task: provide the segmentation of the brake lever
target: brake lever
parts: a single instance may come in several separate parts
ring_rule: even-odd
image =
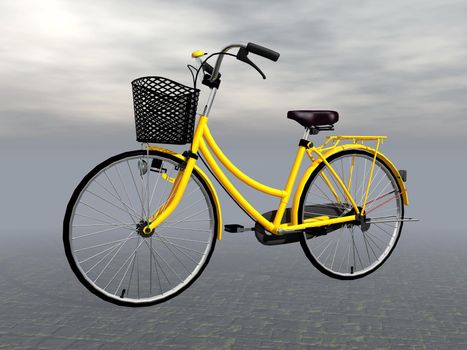
[[[236,56],[238,60],[239,60],[250,65],[259,72],[263,79],[266,79],[266,77],[264,73],[260,70],[258,66],[251,61],[247,56],[249,52],[243,47],[241,47],[238,52]]]

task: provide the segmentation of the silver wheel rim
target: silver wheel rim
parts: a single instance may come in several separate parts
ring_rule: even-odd
[[[69,243],[72,256],[81,274],[96,291],[110,298],[131,304],[156,302],[177,293],[191,282],[205,265],[215,239],[215,224],[214,213],[209,196],[201,182],[195,176],[191,177],[182,200],[171,216],[149,237],[142,237],[136,228],[143,222],[165,202],[171,190],[172,182],[179,170],[177,162],[150,154],[131,156],[115,161],[99,171],[85,186],[80,193],[72,210],[69,226]]]
[[[312,257],[322,268],[335,275],[350,278],[369,273],[381,264],[391,252],[400,233],[402,214],[402,200],[396,180],[390,172],[380,161],[376,161],[368,196],[366,212],[371,224],[368,229],[357,225],[344,225],[334,231],[321,235],[312,236],[304,234],[307,247]],[[351,206],[343,191],[332,176],[327,167],[323,167],[312,181],[305,197],[302,220],[321,214],[324,207],[332,209],[331,218],[348,215]],[[359,153],[342,155],[331,161],[331,165],[347,186],[350,178],[350,192],[359,207],[362,205],[366,191],[366,186],[370,173],[373,157]],[[326,184],[323,173],[334,187],[334,193]],[[352,160],[354,158],[354,166],[351,172]]]

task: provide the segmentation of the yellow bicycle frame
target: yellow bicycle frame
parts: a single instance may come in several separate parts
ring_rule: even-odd
[[[310,228],[355,221],[359,214],[364,214],[375,163],[377,158],[390,168],[394,173],[401,189],[401,194],[404,204],[408,204],[407,191],[398,171],[390,161],[384,155],[379,152],[379,147],[385,136],[331,136],[322,146],[316,147],[312,146],[310,141],[306,146],[301,144],[298,148],[287,182],[283,190],[270,187],[256,181],[245,174],[240,170],[226,157],[213,138],[207,125],[208,117],[201,115],[192,141],[191,152],[195,154],[201,152],[210,168],[223,186],[240,206],[269,232],[276,234],[302,230]],[[352,206],[355,214],[336,218],[322,216],[310,218],[299,224],[297,215],[302,191],[308,178],[321,162],[325,164]],[[350,182],[346,185],[328,162],[327,158],[336,153],[347,149],[361,149],[373,154],[373,161],[362,207],[360,209],[349,192]],[[269,221],[256,210],[240,193],[225,175],[210,152],[235,176],[249,186],[263,193],[280,198],[280,202],[273,221]],[[193,170],[197,159],[187,156],[184,169],[180,171],[175,179],[170,179],[174,184],[166,202],[154,214],[143,232],[150,233],[168,217],[176,208],[182,197]],[[305,152],[313,162],[305,172],[299,183],[292,202],[291,215],[291,223],[281,223],[291,195]],[[323,179],[339,201],[337,193],[328,178],[322,173]],[[376,141],[376,149],[364,145],[362,141]],[[353,140],[351,144],[338,145],[343,140]],[[330,142],[334,142],[330,147],[326,147]]]

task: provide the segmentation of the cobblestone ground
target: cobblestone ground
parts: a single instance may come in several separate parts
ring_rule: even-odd
[[[374,274],[357,281],[336,281],[325,276],[313,268],[297,245],[274,247],[261,247],[252,236],[227,237],[218,244],[211,263],[197,282],[181,295],[162,305],[138,309],[121,308],[99,300],[78,283],[66,262],[58,233],[30,233],[17,235],[2,233],[0,253],[0,349],[291,349],[467,349],[467,238],[464,234],[443,232],[443,239],[432,233],[406,231],[393,255],[383,267]]]

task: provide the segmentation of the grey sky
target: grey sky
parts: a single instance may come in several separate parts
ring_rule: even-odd
[[[10,229],[23,220],[25,209],[36,227],[59,227],[66,204],[74,187],[91,168],[111,155],[136,147],[130,84],[133,78],[148,75],[162,75],[189,85],[191,78],[185,66],[191,62],[190,53],[197,48],[213,52],[232,42],[256,42],[281,52],[281,58],[275,63],[258,57],[253,59],[269,77],[264,82],[253,69],[233,59],[226,59],[222,70],[224,78],[210,120],[211,131],[235,163],[249,175],[267,184],[280,187],[285,181],[302,127],[284,117],[288,109],[336,109],[342,117],[336,127],[336,134],[384,134],[390,137],[382,149],[400,168],[409,170],[410,215],[424,219],[417,227],[430,229],[445,228],[445,222],[438,220],[439,209],[434,202],[451,204],[443,207],[452,220],[451,227],[460,227],[464,195],[458,196],[465,171],[463,150],[467,142],[466,108],[467,84],[466,1],[395,0],[391,1],[202,1],[135,1],[7,0],[0,2],[0,155],[2,162],[0,211]],[[246,219],[232,210],[233,205],[227,198],[223,203],[225,220],[233,222]],[[451,166],[447,181],[444,163]],[[259,198],[255,192],[246,198]],[[434,152],[432,145],[443,147]],[[271,204],[263,202],[266,210]]]
[[[212,52],[231,42],[257,42],[281,52],[281,58],[276,64],[260,58],[254,58],[269,78],[263,82],[253,69],[234,60],[225,60],[222,89],[212,115],[218,122],[246,132],[259,130],[298,132],[297,126],[285,119],[286,110],[295,108],[336,109],[341,113],[338,132],[415,136],[420,140],[453,135],[458,139],[467,137],[465,96],[467,92],[466,2],[462,1],[298,1],[118,1],[20,0],[0,2],[0,114],[1,122],[0,137],[4,140],[26,137],[41,141],[54,137],[99,138],[112,141],[112,132],[134,136],[130,84],[131,79],[145,75],[161,75],[189,84],[190,76],[184,65],[190,62],[190,52],[198,48]]]
[[[231,160],[251,177],[278,189],[284,185],[303,128],[284,117],[288,109],[335,109],[342,115],[334,134],[382,134],[390,137],[382,148],[399,169],[407,169],[409,201],[405,216],[420,218],[421,222],[404,224],[403,235],[388,265],[375,275],[345,288],[314,270],[313,285],[342,294],[323,293],[324,316],[336,316],[336,301],[344,294],[350,301],[347,314],[362,320],[363,335],[375,320],[366,317],[372,305],[382,305],[384,327],[394,323],[409,343],[413,340],[405,325],[413,319],[401,319],[397,307],[412,313],[414,323],[426,335],[418,340],[457,342],[463,336],[458,307],[465,293],[461,267],[465,257],[457,258],[467,241],[464,232],[467,129],[466,117],[467,76],[467,1],[401,0],[283,0],[190,0],[0,0],[0,245],[3,249],[0,276],[7,302],[2,304],[16,316],[26,315],[26,322],[9,322],[6,338],[22,334],[29,345],[42,343],[48,329],[54,330],[50,341],[78,344],[82,339],[61,336],[68,334],[67,319],[75,332],[81,331],[76,310],[100,313],[102,324],[121,323],[123,313],[112,315],[108,305],[70,308],[57,298],[70,293],[53,285],[70,286],[76,303],[98,303],[96,298],[78,285],[64,260],[60,234],[66,206],[75,187],[92,168],[112,155],[136,148],[130,81],[139,76],[162,75],[189,85],[191,78],[185,66],[195,48],[213,52],[232,42],[257,42],[282,53],[277,63],[253,57],[269,78],[264,82],[253,69],[233,59],[224,60],[222,85],[210,121],[211,130]],[[269,271],[275,270],[275,280],[285,282],[312,269],[298,245],[272,248],[259,246],[253,238],[225,234],[226,240],[218,243],[211,267],[220,266],[223,275],[202,275],[208,280],[195,286],[201,293],[230,279],[239,270],[239,296],[255,296],[255,288],[271,289]],[[221,201],[223,222],[254,225],[216,184]],[[241,193],[263,213],[277,207],[278,200],[240,186]],[[187,321],[210,316],[203,306],[209,304],[217,314],[227,294],[205,300]],[[180,315],[193,298],[182,293],[171,306]],[[272,324],[282,325],[295,309],[282,305]],[[260,313],[259,322],[265,320],[257,298],[242,298],[247,316],[252,304]],[[45,315],[43,299],[66,311],[58,321],[49,307]],[[154,329],[160,308],[146,311],[149,327]],[[310,286],[308,279],[300,277],[298,299]],[[430,306],[425,311],[417,292],[426,290]],[[399,284],[386,281],[383,269],[391,269]],[[351,320],[343,309],[344,328],[353,333]],[[286,249],[289,259],[283,265],[276,249]],[[120,328],[110,328],[105,335],[100,327],[103,341]],[[132,330],[135,313],[123,318]],[[299,320],[311,320],[307,307]],[[175,320],[164,314],[162,327]],[[390,340],[402,344],[393,331]],[[168,147],[182,152],[188,146]],[[413,281],[407,272],[419,272]],[[268,282],[258,288],[258,278]],[[363,316],[352,313],[352,304]],[[30,337],[36,330],[42,339]],[[363,294],[370,308],[361,303]],[[272,302],[281,303],[281,294]],[[133,331],[128,341],[136,339]]]

